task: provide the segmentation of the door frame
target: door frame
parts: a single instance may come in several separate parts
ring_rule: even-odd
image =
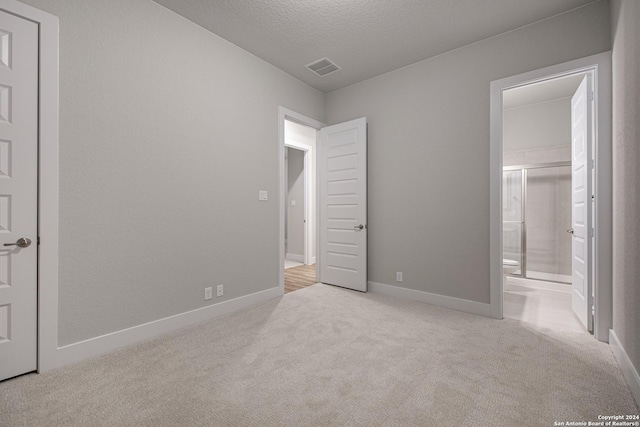
[[[278,227],[279,231],[278,237],[279,241],[279,280],[278,285],[283,295],[284,293],[284,240],[285,214],[284,210],[285,206],[285,145],[285,120],[293,122],[319,130],[326,124],[281,106],[278,106],[278,151],[279,173],[279,203],[278,207],[279,217]],[[318,250],[319,222],[320,221],[316,220],[316,280],[319,280],[319,266],[321,262],[321,258]],[[307,188],[308,183],[306,173],[311,170],[307,166],[307,155],[305,154],[305,220],[307,217]],[[305,259],[309,253],[307,242],[307,227],[305,224]],[[319,147],[319,143],[318,132],[316,132],[316,153]],[[319,195],[316,190],[316,207],[318,206],[317,199]],[[316,172],[317,170],[317,157],[316,155]]]
[[[491,317],[502,319],[503,314],[502,251],[502,168],[503,91],[509,89],[581,72],[593,72],[594,110],[594,149],[595,165],[593,189],[595,196],[593,225],[595,229],[593,266],[591,271],[595,302],[594,335],[599,341],[608,342],[610,329],[612,325],[612,136],[612,123],[611,50],[602,53],[505,78],[491,82],[490,87],[490,295]]]
[[[0,0],[0,10],[37,23],[39,28],[39,40],[38,58],[39,63],[38,90],[38,226],[38,260],[37,293],[38,297],[37,364],[37,372],[43,372],[59,365],[58,357],[58,210],[59,136],[59,71],[58,67],[59,55],[59,22],[57,17],[15,0]]]
[[[304,219],[303,230],[304,265],[309,265],[313,264],[311,255],[312,249],[312,244],[310,236],[311,232],[311,225],[309,218],[312,209],[311,202],[312,202],[311,195],[312,191],[311,156],[310,154],[314,152],[312,146],[295,141],[285,141],[285,147],[295,149],[304,152],[303,159],[303,174],[304,184],[303,186],[304,196],[303,206],[304,210],[303,215]],[[287,183],[285,181],[285,189]],[[285,228],[287,225],[285,222]]]

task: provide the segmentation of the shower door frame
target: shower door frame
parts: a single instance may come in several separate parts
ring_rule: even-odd
[[[521,223],[520,263],[521,277],[531,280],[543,280],[541,279],[527,277],[527,225],[526,216],[528,177],[528,170],[533,169],[541,169],[559,167],[571,167],[571,161],[548,162],[546,163],[521,165],[503,166],[503,172],[514,171],[521,171],[521,221],[502,221],[503,224],[508,223]],[[545,281],[563,284],[571,284],[571,282],[563,282],[551,280],[545,280]]]

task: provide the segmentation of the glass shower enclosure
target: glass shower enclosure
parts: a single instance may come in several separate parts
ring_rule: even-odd
[[[503,258],[518,261],[521,268],[512,274],[525,278],[564,283],[571,283],[571,236],[566,232],[571,226],[571,162],[555,162],[546,164],[503,167]]]

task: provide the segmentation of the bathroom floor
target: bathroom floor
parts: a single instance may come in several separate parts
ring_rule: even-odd
[[[508,277],[504,292],[503,317],[531,323],[557,330],[584,333],[588,333],[573,312],[571,306],[571,286],[567,285],[512,277]]]

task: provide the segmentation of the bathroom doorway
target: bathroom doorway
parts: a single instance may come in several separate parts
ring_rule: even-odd
[[[592,193],[592,186],[579,183],[585,178],[580,174],[590,177],[581,167],[575,167],[576,157],[584,149],[582,136],[575,124],[580,118],[580,105],[585,105],[581,97],[592,77],[589,72],[580,72],[503,91],[503,181],[502,185],[503,249],[503,313],[505,317],[556,329],[577,332],[592,331],[592,313],[587,313],[586,304],[593,300],[590,295],[582,296],[591,290],[581,272],[590,267],[591,254],[583,255],[591,248],[582,241],[576,246],[573,224],[585,222],[575,215],[592,218],[592,212],[585,216],[583,210],[592,208],[584,203],[584,192]],[[592,122],[583,120],[580,125],[584,127]]]
[[[503,205],[505,174],[503,167],[504,107],[503,95],[513,89],[522,89],[521,94],[530,89],[551,88],[543,84],[579,74],[590,75],[589,81],[582,80],[580,92],[583,96],[575,98],[576,104],[571,108],[582,113],[576,118],[586,118],[587,125],[580,119],[571,125],[581,130],[583,136],[572,142],[572,147],[580,148],[571,153],[571,164],[572,224],[565,231],[572,242],[572,279],[571,310],[577,313],[584,330],[592,330],[595,338],[603,342],[609,342],[609,331],[612,326],[611,278],[612,274],[612,242],[611,238],[612,216],[612,185],[611,176],[612,160],[611,137],[611,51],[598,54],[492,81],[490,85],[490,259],[490,297],[491,317],[502,319],[504,315],[503,286],[506,276],[515,276],[523,267],[519,261],[516,265],[506,265],[510,258],[503,253],[504,240]],[[538,102],[544,101],[546,90],[535,90],[541,98]],[[511,255],[528,252],[521,249],[516,251],[511,248]],[[524,260],[525,276],[531,266]],[[540,133],[548,128],[544,123],[536,132]],[[537,320],[545,321],[545,315],[539,313]]]

